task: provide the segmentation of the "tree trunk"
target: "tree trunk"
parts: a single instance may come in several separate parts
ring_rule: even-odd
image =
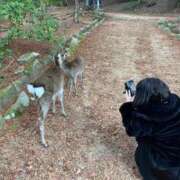
[[[74,21],[75,23],[79,23],[79,13],[80,7],[79,0],[75,0],[75,8],[74,17]]]
[[[87,8],[88,7],[90,6],[89,0],[85,0],[85,4]]]
[[[97,3],[96,6],[97,9],[100,9],[100,0],[97,0],[96,3]]]

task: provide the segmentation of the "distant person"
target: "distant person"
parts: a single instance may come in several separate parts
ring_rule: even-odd
[[[86,6],[87,6],[92,9],[97,8],[98,10],[101,6],[102,8],[102,0],[88,0]]]
[[[180,98],[175,94],[171,93],[168,86],[164,82],[159,79],[153,78],[147,78],[142,80],[137,84],[135,96],[131,97],[129,92],[126,90],[126,96],[127,102],[123,104],[120,108],[120,112],[122,116],[122,121],[128,135],[135,137],[138,144],[135,154],[135,160],[139,169],[140,173],[144,180],[180,180]]]
[[[94,7],[98,9],[102,8],[102,0],[94,0]]]

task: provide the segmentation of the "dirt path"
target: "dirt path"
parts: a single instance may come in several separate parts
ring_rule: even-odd
[[[16,122],[10,128],[6,127],[4,131],[1,131],[0,144],[0,179],[7,180],[21,179],[34,180],[99,180],[133,180],[140,179],[135,166],[133,155],[136,145],[135,140],[127,137],[121,123],[121,119],[118,111],[119,105],[125,101],[122,94],[124,81],[131,78],[137,81],[144,77],[154,75],[164,79],[170,84],[170,87],[178,93],[180,89],[180,71],[179,67],[180,47],[180,43],[167,35],[154,26],[156,20],[146,18],[146,21],[129,19],[125,20],[114,20],[110,18],[99,27],[82,43],[78,53],[86,58],[86,64],[84,84],[83,89],[79,89],[79,97],[65,97],[65,104],[66,110],[69,115],[66,120],[61,117],[59,112],[54,117],[50,111],[46,126],[46,137],[50,146],[48,149],[43,149],[38,142],[39,134],[33,131],[37,114],[35,107],[33,106],[21,117],[20,121]]]

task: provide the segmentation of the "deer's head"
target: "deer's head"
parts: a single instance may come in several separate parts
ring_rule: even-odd
[[[55,63],[57,66],[61,66],[66,59],[67,55],[67,52],[64,48],[61,52],[57,52],[57,53],[54,57]]]

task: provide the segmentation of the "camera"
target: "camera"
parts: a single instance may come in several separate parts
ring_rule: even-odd
[[[131,97],[135,96],[136,92],[136,86],[133,80],[128,80],[128,81],[124,83],[125,87],[125,91],[129,92],[131,96]]]

